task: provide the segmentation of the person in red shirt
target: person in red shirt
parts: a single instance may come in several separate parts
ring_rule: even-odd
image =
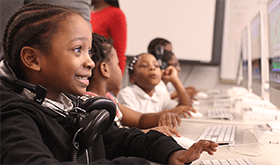
[[[123,74],[125,70],[126,56],[125,56],[127,37],[127,29],[126,18],[119,6],[118,0],[92,0],[91,20],[90,22],[92,27],[92,31],[97,34],[105,36],[108,39],[112,39],[113,41],[113,45],[117,52],[117,55],[119,59],[119,65],[121,69]]]

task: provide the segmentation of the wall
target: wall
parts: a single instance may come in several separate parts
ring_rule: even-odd
[[[216,0],[119,0],[120,7],[126,16],[128,32],[126,55],[133,56],[147,51],[147,46],[151,40],[157,37],[162,37],[167,39],[173,43],[174,52],[178,59],[187,60],[206,62],[210,62],[212,55],[212,45],[213,37]]]

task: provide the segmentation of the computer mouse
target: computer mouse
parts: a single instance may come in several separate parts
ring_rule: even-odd
[[[208,94],[204,92],[198,92],[195,97],[198,99],[201,98],[207,98],[208,96]]]
[[[197,112],[195,113],[191,111],[190,112],[193,118],[202,118],[203,116],[204,115],[200,112]]]
[[[194,105],[200,105],[200,102],[196,100],[193,100],[192,103]]]
[[[184,148],[188,149],[188,148],[192,146],[196,141],[195,141],[183,136],[179,137],[177,137],[173,136],[174,140],[180,145]]]

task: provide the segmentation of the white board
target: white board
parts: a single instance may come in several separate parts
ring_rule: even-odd
[[[126,16],[128,32],[127,35],[127,44],[126,55],[130,56],[134,56],[147,51],[148,44],[153,39],[157,37],[161,37],[169,40],[172,44],[174,53],[179,60],[186,60],[206,62],[210,62],[212,57],[212,49],[215,9],[216,0],[119,0],[120,7]]]

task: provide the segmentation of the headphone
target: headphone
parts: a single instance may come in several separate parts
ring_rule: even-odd
[[[83,114],[79,113],[76,118],[78,121],[75,127],[78,133],[75,141],[79,143],[79,148],[82,149],[87,149],[93,144],[94,140],[98,135],[103,133],[107,131],[112,124],[116,115],[116,106],[114,102],[110,99],[105,97],[91,97],[84,101],[79,107],[80,108],[86,111],[82,113]]]
[[[73,163],[76,161],[78,150],[87,150],[93,144],[96,137],[101,134],[107,131],[112,124],[116,115],[116,106],[114,102],[110,99],[105,97],[92,97],[82,96],[80,100],[83,100],[82,104],[75,107],[67,113],[60,111],[62,109],[51,109],[56,113],[66,118],[67,125],[74,129],[75,134],[74,135],[72,143],[73,147],[72,153],[71,155]],[[42,104],[45,98],[47,93],[47,89],[40,85],[35,85],[25,81],[15,78],[14,80],[14,84],[25,88],[30,90],[30,91],[36,93],[33,100],[37,103]],[[88,159],[88,153],[87,156]]]
[[[74,135],[72,143],[72,152],[71,156],[72,162],[76,162],[77,156],[79,150],[86,150],[87,164],[89,164],[89,158],[87,150],[90,146],[92,146],[97,136],[107,131],[112,124],[114,120],[116,113],[116,106],[114,102],[110,99],[105,97],[92,97],[86,99],[80,106],[72,109],[71,112],[74,112],[72,123],[74,122],[74,128],[76,132]],[[76,115],[75,112],[79,112]],[[86,97],[88,96],[83,96]]]
[[[155,56],[158,61],[159,65],[160,65],[161,69],[165,69],[169,66],[168,65],[165,61],[162,60],[164,55],[164,46],[162,45],[156,45],[155,48]]]

